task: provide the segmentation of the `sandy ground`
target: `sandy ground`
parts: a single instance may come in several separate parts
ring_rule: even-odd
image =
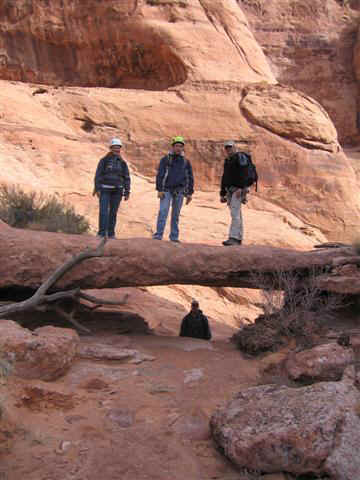
[[[12,439],[14,446],[10,454],[1,456],[0,479],[12,480],[24,478],[28,480],[93,480],[101,478],[108,480],[166,480],[235,479],[242,478],[215,448],[210,438],[209,419],[214,410],[232,397],[240,389],[257,384],[260,361],[243,358],[235,346],[227,341],[206,342],[201,340],[173,337],[141,335],[124,336],[104,332],[92,337],[82,337],[83,343],[135,349],[155,359],[137,364],[79,358],[65,377],[51,383],[37,381],[27,382],[9,376],[4,402],[7,413],[17,425]]]

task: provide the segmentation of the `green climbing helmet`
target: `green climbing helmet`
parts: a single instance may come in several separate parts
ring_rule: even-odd
[[[185,142],[183,137],[181,136],[176,136],[172,138],[171,145],[175,145],[177,143],[181,143],[179,144],[185,145]]]

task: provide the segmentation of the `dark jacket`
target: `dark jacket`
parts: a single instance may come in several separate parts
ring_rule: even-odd
[[[179,334],[180,336],[197,338],[201,339],[210,340],[212,336],[207,317],[203,314],[201,310],[197,310],[195,314],[192,312],[186,315],[182,321],[180,332]]]
[[[183,191],[185,195],[192,195],[194,191],[194,181],[192,167],[189,161],[182,155],[177,155],[170,153],[163,157],[160,161],[156,178],[156,190],[161,192],[166,191]]]
[[[242,155],[241,152],[235,152],[232,156],[225,159],[224,164],[224,168],[221,183],[221,187],[220,196],[226,196],[227,191],[230,187],[247,188],[247,178],[249,162],[248,158],[246,154]]]
[[[124,160],[119,156],[109,152],[106,156],[101,159],[98,164],[95,176],[95,190],[100,191],[102,185],[106,185],[124,189],[124,195],[128,196],[130,192],[130,178],[128,166]]]

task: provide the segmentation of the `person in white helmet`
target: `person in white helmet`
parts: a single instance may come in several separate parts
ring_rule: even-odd
[[[127,164],[120,154],[122,146],[121,140],[117,138],[113,138],[110,142],[109,152],[99,161],[96,172],[94,182],[94,188],[93,195],[99,196],[99,225],[98,236],[102,237],[106,236],[111,239],[115,238],[115,231],[118,208],[123,197],[126,202],[130,195],[130,185],[131,183],[129,171]]]

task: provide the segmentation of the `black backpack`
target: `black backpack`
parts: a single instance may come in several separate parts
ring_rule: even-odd
[[[255,182],[255,191],[257,191],[258,175],[255,164],[253,162],[250,154],[243,152],[238,152],[239,161],[241,166],[242,161],[246,160],[247,164],[247,169],[245,175],[246,179],[245,180],[246,186],[249,187],[253,185]]]

